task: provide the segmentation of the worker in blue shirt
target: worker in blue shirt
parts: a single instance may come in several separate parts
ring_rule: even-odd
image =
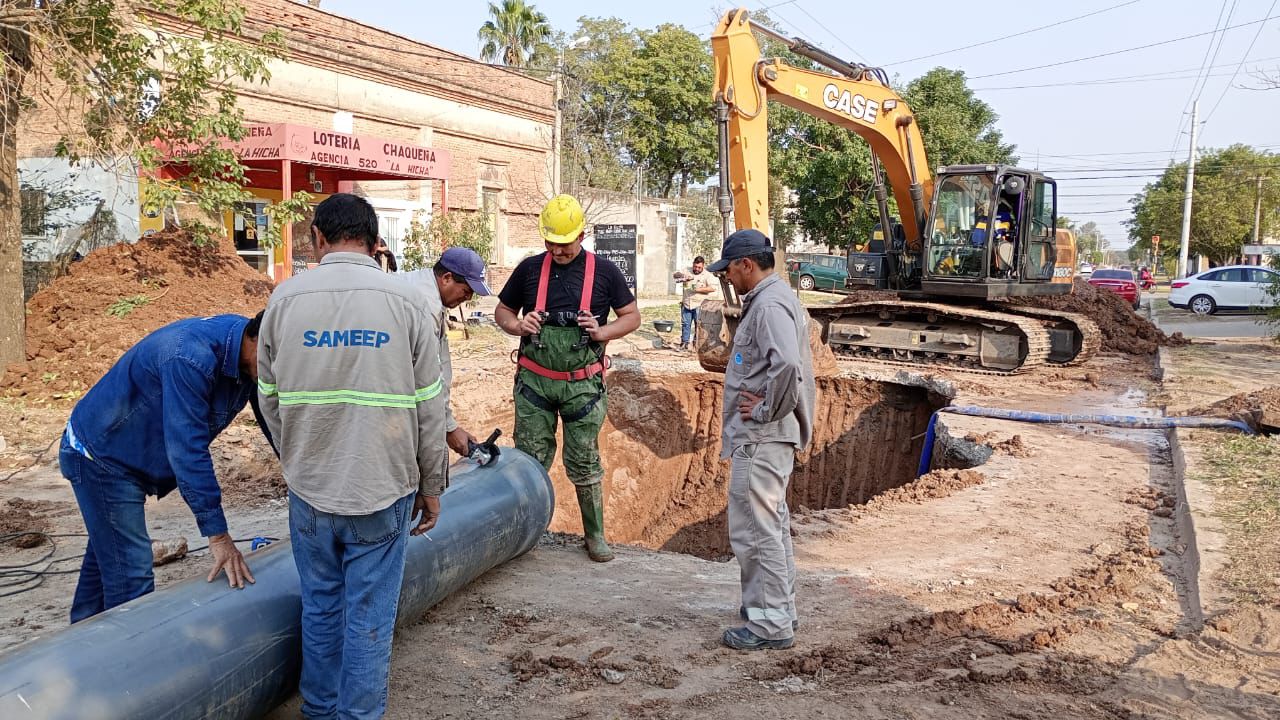
[[[143,516],[146,495],[162,497],[177,488],[195,516],[200,533],[206,537],[214,560],[208,581],[225,571],[230,587],[239,588],[255,580],[228,532],[209,448],[211,441],[234,420],[256,391],[259,315],[253,319],[231,315],[181,320],[154,331],[128,350],[75,406],[64,431],[59,456],[61,472],[71,483],[89,537],[69,618],[74,623],[153,591],[152,546]]]

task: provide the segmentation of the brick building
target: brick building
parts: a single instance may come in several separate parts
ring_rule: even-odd
[[[246,31],[252,37],[272,28],[285,31],[288,58],[270,63],[271,83],[237,89],[248,124],[267,125],[283,123],[353,136],[373,136],[441,152],[450,158],[447,177],[424,180],[360,180],[330,184],[312,173],[302,189],[322,188],[321,196],[343,189],[367,196],[378,211],[385,240],[398,252],[398,241],[415,217],[424,222],[443,209],[490,212],[496,240],[492,263],[507,267],[541,246],[536,227],[538,211],[553,192],[558,171],[558,130],[553,83],[486,63],[290,0],[242,0],[247,10]],[[50,118],[59,114],[38,111],[25,114],[19,137],[20,170],[30,189],[29,207],[43,214],[48,197],[38,198],[42,187],[85,194],[73,207],[57,207],[58,217],[31,223],[30,255],[51,254],[96,212],[113,213],[121,238],[135,237],[160,221],[138,217],[137,181],[116,162],[116,171],[72,168],[53,157],[52,146],[65,129]],[[158,16],[152,23],[161,31],[180,32],[177,22]],[[249,188],[259,198],[274,199],[278,194]]]

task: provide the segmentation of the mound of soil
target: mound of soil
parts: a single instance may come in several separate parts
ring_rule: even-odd
[[[1271,386],[1256,391],[1234,395],[1207,406],[1191,409],[1182,414],[1190,416],[1209,416],[1243,420],[1256,430],[1274,426],[1280,418],[1280,386]]]
[[[1069,295],[1016,299],[1009,301],[1014,304],[1079,313],[1092,319],[1099,327],[1103,335],[1102,350],[1134,355],[1153,355],[1160,346],[1178,346],[1190,343],[1179,333],[1166,335],[1147,319],[1137,314],[1128,303],[1117,294],[1093,286],[1079,278],[1075,278],[1073,292]]]
[[[273,283],[238,257],[229,241],[197,248],[187,232],[172,230],[148,236],[134,244],[122,243],[93,252],[31,298],[27,304],[26,362],[9,365],[0,381],[0,393],[44,400],[75,396],[91,387],[125,351],[147,334],[171,322],[188,317],[229,313],[251,316],[264,308]]]
[[[1082,279],[1076,278],[1071,295],[1013,299],[1009,301],[1013,304],[1072,312],[1085,315],[1097,323],[1103,335],[1102,350],[1133,355],[1153,355],[1160,346],[1178,346],[1188,344],[1181,334],[1166,335],[1147,319],[1137,314],[1127,302],[1114,293],[1094,287]],[[839,305],[898,299],[894,292],[867,290],[853,293],[842,299]]]

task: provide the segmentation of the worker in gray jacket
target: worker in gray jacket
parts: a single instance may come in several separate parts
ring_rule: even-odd
[[[392,638],[409,534],[428,532],[438,519],[447,470],[439,332],[424,293],[383,272],[373,258],[379,222],[370,203],[355,195],[338,193],[318,204],[310,235],[319,266],[281,284],[271,295],[258,338],[258,385],[262,414],[277,445],[289,494],[290,537],[301,589],[302,623],[301,714],[307,717],[381,717],[385,709]]]
[[[487,296],[492,294],[484,278],[485,265],[483,259],[470,248],[450,247],[444,251],[433,267],[414,270],[401,275],[409,284],[425,293],[430,312],[440,328],[442,375],[444,395],[445,429],[448,446],[459,455],[467,456],[477,439],[456,421],[449,398],[452,379],[451,353],[447,332],[447,310],[455,309],[476,295]]]
[[[736,232],[726,238],[720,260],[710,267],[711,272],[723,273],[742,298],[743,312],[733,339],[725,379],[722,420],[722,457],[732,460],[727,515],[731,546],[741,568],[741,616],[747,625],[727,630],[723,636],[724,645],[741,650],[791,648],[798,623],[795,602],[795,569],[786,496],[796,454],[810,443],[816,391],[808,331],[808,315],[786,283],[774,271],[774,250],[768,238],[754,228]]]

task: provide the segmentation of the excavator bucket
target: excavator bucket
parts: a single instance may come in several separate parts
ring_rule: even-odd
[[[708,372],[724,373],[728,365],[733,334],[737,326],[737,317],[735,311],[740,312],[739,308],[727,307],[722,301],[710,300],[704,302],[699,309],[695,326],[695,342],[701,367]],[[823,324],[818,318],[810,317],[809,328],[809,339],[815,376],[832,376],[838,373],[835,357],[831,349],[823,340]]]

